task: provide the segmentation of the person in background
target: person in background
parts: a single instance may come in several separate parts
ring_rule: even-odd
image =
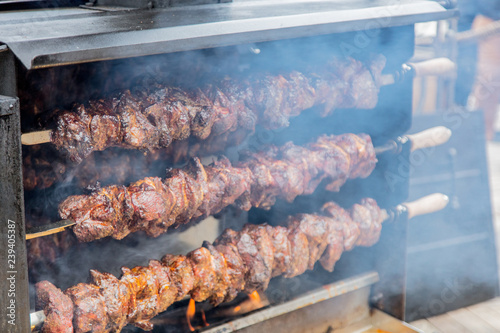
[[[496,35],[480,40],[478,44],[470,43],[462,43],[458,44],[457,73],[457,79],[455,89],[455,103],[464,106],[469,106],[473,109],[484,110],[486,137],[489,141],[495,137],[494,127],[498,103],[500,102],[500,36]],[[496,20],[500,20],[500,0],[459,0],[458,6],[460,11],[458,26],[458,32],[481,28]]]

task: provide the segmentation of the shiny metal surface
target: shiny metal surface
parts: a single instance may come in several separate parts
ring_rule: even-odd
[[[24,203],[22,181],[22,167],[20,134],[20,119],[19,100],[14,97],[0,95],[0,157],[0,214],[0,261],[1,265],[0,278],[2,285],[0,289],[0,332],[29,332],[29,325],[28,270],[25,237]],[[0,77],[0,87],[5,94],[12,87],[15,75],[7,72],[13,72],[13,58],[4,53],[7,59],[0,58],[0,73],[6,75]],[[6,89],[3,85],[7,85]]]
[[[252,329],[256,329],[253,325],[264,322],[282,315],[289,314],[293,316],[293,311],[304,308],[309,308],[313,305],[345,294],[365,288],[369,290],[369,286],[379,281],[378,273],[374,272],[368,272],[336,282],[307,293],[295,299],[282,304],[274,305],[269,308],[263,309],[246,316],[216,327],[205,330],[202,332],[219,333],[226,333],[240,330],[252,326]],[[357,305],[368,307],[368,300],[365,298],[361,298],[362,304]],[[278,325],[283,326],[283,321],[278,319]],[[333,315],[327,312],[327,316],[329,317]],[[354,304],[352,308],[357,308]]]
[[[107,12],[85,9],[60,9],[20,12],[0,12],[0,41],[8,46],[27,69],[40,68],[60,65],[200,49],[318,35],[409,25],[419,22],[443,19],[456,15],[456,10],[447,10],[434,1],[380,1],[357,0],[353,1],[329,0],[301,1],[288,0],[284,1],[250,1],[148,10],[128,10]]]

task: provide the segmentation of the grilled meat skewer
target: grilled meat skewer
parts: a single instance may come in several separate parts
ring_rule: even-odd
[[[211,135],[220,135],[241,128],[253,131],[257,124],[269,129],[274,129],[288,126],[290,118],[316,105],[323,105],[322,115],[328,115],[336,108],[356,108],[367,109],[374,108],[377,102],[381,72],[385,64],[385,58],[381,55],[376,55],[366,65],[352,58],[342,59],[333,59],[324,69],[320,75],[312,73],[306,75],[296,71],[281,75],[257,74],[246,80],[227,79],[190,91],[179,88],[157,85],[151,89],[145,89],[134,93],[127,91],[111,98],[90,101],[86,104],[77,104],[70,110],[60,110],[55,112],[55,126],[52,130],[25,134],[23,138],[24,144],[32,144],[49,140],[61,151],[73,161],[79,163],[94,151],[102,150],[113,146],[130,149],[145,149],[152,150],[170,145],[173,141],[186,139],[190,135],[204,140]]]
[[[179,255],[165,255],[161,261],[152,260],[147,267],[123,268],[123,274],[120,280],[110,274],[91,271],[91,284],[82,283],[68,289],[64,293],[46,281],[37,283],[38,308],[43,308],[46,318],[42,332],[118,332],[128,323],[150,331],[153,325],[148,321],[158,313],[164,311],[173,303],[189,295],[196,301],[210,300],[214,305],[233,299],[239,291],[265,290],[272,276],[292,277],[301,274],[318,260],[330,271],[344,249],[351,249],[354,245],[371,244],[377,240],[385,216],[371,199],[366,199],[349,213],[333,203],[325,205],[325,216],[303,214],[290,219],[288,228],[263,225],[245,225],[241,232],[228,229],[212,244],[205,242],[203,247],[190,252],[187,256]],[[370,220],[352,222],[352,215]]]
[[[247,80],[225,79],[215,84],[210,84],[198,89],[187,91],[179,88],[157,85],[152,89],[146,88],[133,94],[128,90],[117,96],[75,105],[71,111],[56,110],[55,129],[22,134],[22,144],[29,145],[51,142],[73,161],[79,163],[94,151],[102,150],[113,146],[131,149],[145,149],[152,150],[162,147],[168,147],[171,143],[191,136],[202,139],[222,137],[227,141],[227,135],[239,129],[244,129],[246,134],[253,132],[257,123],[267,129],[274,129],[288,126],[288,119],[315,105],[323,105],[322,115],[326,116],[336,109],[345,108],[372,109],[377,104],[379,88],[411,77],[431,75],[449,75],[456,70],[455,64],[447,58],[438,58],[418,63],[403,64],[401,69],[392,74],[381,75],[386,59],[381,55],[375,55],[365,64],[352,58],[334,59],[322,70],[320,75],[313,73],[305,74],[295,71],[283,75],[257,74]]]
[[[183,168],[170,170],[168,177],[163,180],[158,177],[148,177],[134,183],[127,187],[114,185],[101,188],[88,195],[70,196],[59,205],[60,217],[76,222],[72,230],[80,241],[90,241],[109,236],[120,240],[130,233],[142,230],[151,236],[156,236],[167,231],[169,227],[184,224],[194,219],[213,215],[229,205],[236,204],[243,210],[248,210],[252,207],[268,209],[275,203],[276,198],[282,198],[291,202],[299,195],[312,194],[323,179],[328,181],[327,190],[338,191],[348,178],[363,178],[368,176],[374,168],[377,161],[370,137],[366,135],[343,134],[338,136],[324,136],[304,147],[294,145],[290,142],[281,147],[270,146],[266,152],[249,153],[243,161],[234,166],[227,159],[222,158],[209,166],[203,166],[196,157]]]
[[[281,275],[288,279],[312,269],[318,260],[325,270],[331,271],[343,252],[351,250],[355,246],[371,246],[378,241],[383,221],[390,219],[391,212],[379,208],[373,199],[367,198],[347,210],[330,201],[323,206],[321,215],[309,214],[299,214],[288,219],[287,226],[245,225],[241,231],[227,229],[211,244],[207,242],[187,255],[165,255],[161,261],[151,260],[147,267],[123,268],[120,280],[110,274],[92,270],[90,283],[81,283],[63,292],[48,281],[37,282],[37,308],[42,309],[46,317],[42,333],[59,332],[119,332],[128,323],[146,330],[152,330],[151,318],[164,311],[174,302],[182,299],[188,295],[198,302],[209,300],[213,305],[232,300],[241,291],[250,292],[266,289],[271,278]],[[396,211],[408,210],[408,217],[443,209],[448,202],[447,196],[435,194],[416,202],[398,206]]]
[[[382,153],[390,151],[397,153],[405,145],[409,145],[410,150],[432,147],[446,142],[451,137],[451,130],[441,126],[402,137],[385,145],[374,149],[368,136],[362,135],[345,134],[340,136],[324,136],[306,148],[295,146],[289,143],[281,148],[271,147],[269,153],[255,153],[234,167],[224,158],[210,166],[202,166],[196,158],[187,167],[171,171],[171,177],[160,182],[159,178],[150,177],[135,183],[127,188],[120,186],[109,186],[96,191],[88,196],[71,196],[60,205],[61,217],[70,219],[58,225],[53,224],[27,231],[27,240],[60,231],[69,226],[81,224],[75,231],[80,240],[88,241],[98,238],[110,236],[120,239],[130,232],[144,230],[154,236],[166,231],[167,227],[187,222],[191,218],[196,218],[216,213],[228,205],[235,203],[245,210],[254,207],[269,208],[278,196],[290,201],[299,195],[312,193],[319,183],[326,178],[331,182],[328,188],[335,191],[349,178],[365,177],[369,175],[376,162],[375,153]],[[186,203],[185,195],[194,198]],[[193,193],[197,188],[203,191]],[[177,199],[180,195],[182,202]]]

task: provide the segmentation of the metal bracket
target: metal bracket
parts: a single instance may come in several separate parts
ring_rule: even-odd
[[[0,95],[0,117],[3,116],[7,116],[13,114],[15,111],[19,109],[19,102],[18,98],[8,97],[10,96],[4,96]]]
[[[401,204],[393,208],[391,208],[387,210],[389,217],[385,223],[390,223],[397,222],[400,220],[407,221],[408,219],[408,211],[407,207]]]

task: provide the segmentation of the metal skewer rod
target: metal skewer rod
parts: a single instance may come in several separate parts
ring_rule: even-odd
[[[439,193],[435,193],[410,202],[400,204],[391,209],[385,210],[387,214],[386,222],[390,222],[397,221],[401,215],[406,214],[408,219],[421,215],[428,214],[442,210],[447,206],[449,199],[446,195]],[[30,313],[31,330],[43,323],[46,318],[42,309],[32,313]],[[185,297],[187,300],[189,297]]]
[[[69,220],[60,220],[60,221],[46,225],[37,227],[30,228],[26,235],[26,239],[28,240],[53,234],[58,233],[63,231],[67,228],[77,224],[73,221]],[[50,226],[50,228],[46,227]]]
[[[400,153],[404,145],[410,145],[410,151],[412,152],[421,149],[435,147],[444,144],[451,138],[452,132],[451,130],[443,126],[436,126],[414,134],[408,134],[398,137],[394,140],[390,140],[383,145],[375,147],[374,149],[377,155],[379,155],[388,152],[395,154]]]
[[[35,327],[40,325],[45,321],[46,317],[42,309],[39,311],[38,311],[30,313],[30,321],[31,329],[32,331]]]
[[[456,72],[456,64],[448,58],[436,58],[416,63],[406,63],[402,65],[401,69],[393,74],[382,75],[380,85],[382,86],[391,85],[405,80],[409,78],[412,78],[428,76],[453,76]]]

